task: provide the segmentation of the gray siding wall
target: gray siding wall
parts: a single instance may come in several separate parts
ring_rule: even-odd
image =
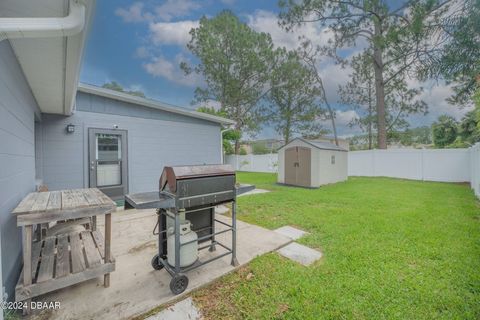
[[[0,171],[0,222],[3,283],[11,300],[13,296],[13,289],[20,271],[21,261],[21,246],[22,242],[21,229],[16,226],[16,218],[10,213],[26,194],[34,190],[35,186],[35,151],[34,130],[35,113],[38,112],[38,107],[8,41],[0,41]]]
[[[118,129],[127,130],[128,152],[128,170],[129,192],[137,192],[157,190],[159,177],[165,165],[220,163],[221,157],[220,126],[215,123],[122,102],[85,93],[78,93],[75,114],[69,117],[49,115],[43,115],[40,133],[41,146],[37,148],[42,154],[37,157],[38,176],[43,178],[43,182],[52,190],[89,187],[88,164],[88,128],[94,128],[113,129],[114,125],[118,125]],[[65,128],[70,123],[75,124],[75,133],[67,134]]]

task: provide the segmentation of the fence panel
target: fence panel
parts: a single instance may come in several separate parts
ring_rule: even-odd
[[[274,154],[256,155],[250,154],[248,155],[227,155],[224,162],[231,165],[238,171],[264,172],[275,173],[278,171],[278,154]]]
[[[480,143],[477,143],[476,145],[471,148],[470,149],[470,173],[471,181],[470,179],[471,186],[474,191],[476,196],[480,199]]]
[[[470,155],[471,151],[468,149],[392,149],[388,150],[353,151],[349,152],[349,176],[381,176],[431,181],[460,182],[469,182],[471,177],[470,168]]]

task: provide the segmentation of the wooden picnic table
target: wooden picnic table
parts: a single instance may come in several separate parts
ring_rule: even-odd
[[[108,287],[110,283],[110,272],[115,271],[115,261],[111,254],[111,213],[116,210],[116,203],[96,188],[45,192],[36,192],[28,194],[12,212],[17,218],[17,226],[24,226],[23,243],[23,269],[16,287],[16,301],[28,301],[34,297],[78,283],[104,275],[104,286]],[[39,224],[91,217],[96,219],[97,215],[105,215],[105,238],[96,228],[96,223],[88,230],[49,236],[38,241],[33,241],[33,226]]]

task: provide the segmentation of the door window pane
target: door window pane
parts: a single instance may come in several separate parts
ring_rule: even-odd
[[[121,183],[121,136],[112,134],[96,134],[96,149],[97,171],[97,187],[116,185],[120,185]]]

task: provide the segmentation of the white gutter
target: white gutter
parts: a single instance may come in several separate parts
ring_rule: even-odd
[[[82,31],[84,27],[86,14],[85,4],[78,0],[70,0],[69,7],[69,15],[65,17],[54,17],[46,18],[42,17],[26,18],[0,18],[0,41],[7,39],[28,38],[37,38],[60,37],[72,36]]]

